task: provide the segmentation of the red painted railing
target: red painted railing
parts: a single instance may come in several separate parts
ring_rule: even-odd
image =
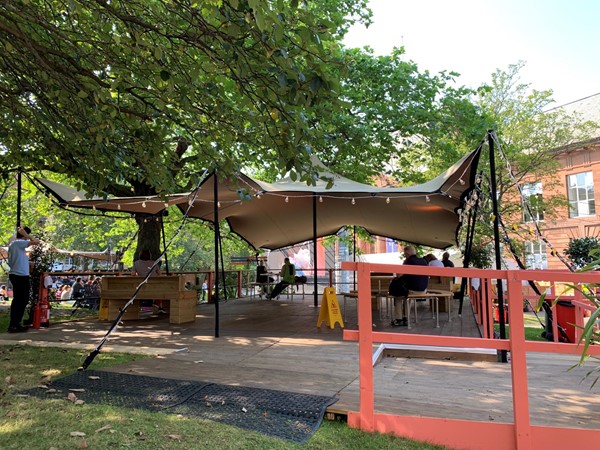
[[[344,330],[344,339],[358,341],[360,378],[360,411],[348,413],[348,425],[369,432],[378,431],[430,442],[452,448],[497,450],[541,450],[575,448],[593,448],[600,444],[600,430],[536,426],[530,423],[526,353],[535,352],[579,354],[583,347],[575,344],[526,341],[524,331],[523,304],[523,283],[529,281],[573,284],[578,286],[582,283],[600,283],[600,275],[593,273],[577,274],[559,271],[504,271],[473,269],[445,268],[344,262],[341,269],[357,271],[358,285],[358,330]],[[405,416],[375,413],[374,398],[373,364],[372,360],[373,342],[430,346],[496,349],[510,351],[511,363],[514,423],[497,423],[463,420]],[[474,338],[373,332],[371,303],[370,278],[371,272],[388,273],[409,273],[427,275],[477,278],[481,280],[481,295],[473,295],[473,306],[484,332],[484,338]],[[510,338],[505,340],[493,339],[492,299],[495,295],[492,288],[498,279],[505,280],[507,289],[505,293],[510,329]],[[582,311],[592,308],[581,294],[575,291],[573,296],[577,314],[583,316]],[[595,355],[600,355],[600,346],[591,346],[589,352]],[[583,324],[582,319],[578,318],[578,323]]]

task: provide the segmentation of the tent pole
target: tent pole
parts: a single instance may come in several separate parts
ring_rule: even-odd
[[[17,201],[16,220],[16,224],[15,231],[16,233],[16,228],[18,228],[21,224],[21,213],[22,197],[21,199],[22,191],[22,169],[18,167],[17,174]]]
[[[318,293],[317,270],[317,194],[313,192],[313,258],[314,280],[314,306],[317,307],[318,305]]]
[[[463,261],[463,267],[468,269],[471,259],[472,247],[474,238],[476,221],[479,200],[478,199],[474,206],[468,219],[469,221],[467,228],[467,232],[465,246],[465,253]],[[463,277],[461,281],[460,299],[458,315],[461,316],[462,312],[464,296],[466,292],[467,278]]]
[[[169,273],[169,266],[167,254],[167,249],[165,235],[164,223],[163,219],[163,215],[161,213],[160,219],[162,236],[164,253],[165,263],[165,268],[166,274],[168,277]]]
[[[500,238],[499,235],[499,217],[497,195],[496,173],[495,164],[493,130],[488,130],[488,141],[490,164],[491,195],[493,210],[493,224],[495,251],[496,269],[501,270]],[[504,305],[502,280],[497,278],[497,291],[498,301],[499,319],[500,339],[506,339]],[[507,354],[506,350],[500,350],[501,362],[507,363]]]
[[[353,229],[353,262],[356,262],[356,227],[354,224]],[[353,271],[353,289],[356,290],[356,271]]]
[[[214,219],[214,240],[215,262],[215,278],[214,282],[215,288],[214,296],[215,308],[215,337],[219,337],[219,247],[219,238],[220,232],[218,210],[218,177],[216,169],[214,175],[214,196],[213,207]]]

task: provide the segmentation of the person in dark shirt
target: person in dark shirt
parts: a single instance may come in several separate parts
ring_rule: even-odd
[[[393,326],[405,326],[408,324],[404,309],[406,305],[406,296],[412,294],[425,293],[428,283],[429,277],[425,275],[405,274],[395,278],[390,285],[390,295],[394,295],[394,319],[391,324]],[[403,248],[405,257],[404,265],[410,265],[429,266],[426,260],[417,256],[414,246],[409,245]]]
[[[442,262],[445,268],[446,267],[454,267],[454,263],[449,259],[449,253],[445,251],[442,257]]]

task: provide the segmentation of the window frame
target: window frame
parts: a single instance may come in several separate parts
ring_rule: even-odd
[[[592,171],[585,171],[572,174],[566,175],[566,185],[567,193],[569,218],[590,217],[596,216],[595,205],[595,197],[593,173]],[[582,211],[585,204],[588,213]],[[579,177],[583,177],[583,183],[579,184],[580,180]],[[572,186],[571,182],[572,180],[576,181]],[[585,200],[583,195],[585,192]]]

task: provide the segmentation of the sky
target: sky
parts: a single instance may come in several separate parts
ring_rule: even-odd
[[[496,69],[507,70],[509,65],[522,60],[526,63],[520,74],[520,81],[537,90],[552,90],[555,103],[551,106],[560,106],[600,92],[600,1],[593,0],[368,0],[373,13],[373,23],[367,30],[363,25],[353,27],[343,42],[348,47],[372,46],[376,55],[389,54],[393,47],[405,46],[405,58],[416,63],[421,71],[428,70],[433,73],[444,70],[459,72],[458,84],[472,87],[491,82],[491,76]]]

